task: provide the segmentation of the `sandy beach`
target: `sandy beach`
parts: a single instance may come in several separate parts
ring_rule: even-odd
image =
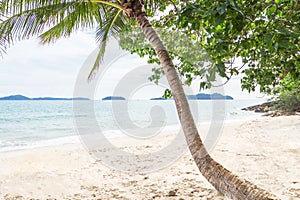
[[[143,169],[133,166],[121,171],[119,167],[125,163],[130,164],[130,160],[126,161],[121,155],[115,155],[109,148],[98,146],[91,150],[80,144],[71,144],[67,145],[47,147],[0,153],[0,199],[109,199],[226,199],[217,192],[199,173],[188,151],[183,152],[182,156],[177,155],[178,159],[166,162],[160,170],[156,168],[165,162],[168,154],[154,156],[149,158]],[[218,141],[211,153],[214,158],[228,169],[240,176],[275,194],[280,198],[285,200],[300,199],[300,116],[284,116],[272,118],[268,117],[250,121],[225,123]],[[166,134],[156,136],[150,139],[144,140],[114,139],[113,145],[124,152],[135,152],[137,159],[150,152],[156,152],[165,147],[167,142],[174,140],[174,134],[171,132]],[[201,132],[207,132],[208,126],[200,127]],[[110,162],[102,161],[107,158]],[[142,158],[140,162],[146,162]],[[109,162],[113,163],[110,167]]]

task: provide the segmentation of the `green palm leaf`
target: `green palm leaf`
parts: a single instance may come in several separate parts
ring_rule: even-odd
[[[0,38],[6,38],[6,41],[4,45],[4,48],[8,47],[11,44],[16,40],[26,39],[33,36],[38,36],[42,33],[41,38],[44,44],[47,40],[52,41],[59,35],[64,36],[68,36],[72,31],[76,30],[80,27],[85,28],[89,28],[101,22],[99,11],[95,12],[96,9],[100,11],[104,9],[97,4],[87,3],[76,1],[70,1],[68,2],[60,2],[56,4],[35,4],[34,6],[31,4],[23,4],[18,6],[14,5],[15,8],[5,6],[3,7],[7,7],[6,15],[11,15],[0,22]],[[60,29],[61,32],[56,31],[55,33],[50,31],[53,35],[49,34],[42,34],[44,30],[58,26],[59,27],[66,26]],[[69,29],[69,32],[64,31]],[[77,16],[74,15],[75,12]]]
[[[111,10],[110,8],[106,14],[107,20],[101,25],[97,27],[96,35],[96,39],[99,44],[99,50],[96,59],[89,75],[88,78],[90,80],[92,79],[97,71],[102,60],[104,55],[107,43],[109,41],[109,37],[113,37],[118,38],[118,34],[126,28],[125,17],[122,13],[122,10],[118,10],[113,8]]]
[[[91,79],[96,71],[99,67],[99,64],[102,60],[109,37],[114,36],[125,27],[125,21],[124,10],[120,5],[118,1],[112,2],[113,1],[93,0],[89,1],[79,0],[56,0],[52,1],[46,0],[2,0],[0,6],[0,12],[3,16],[0,19],[0,54],[2,55],[10,45],[17,41],[27,39],[34,36],[38,36],[42,44],[53,42],[62,37],[68,37],[72,33],[80,29],[91,29],[98,27],[96,31],[96,38],[99,43],[99,52],[88,78]]]
[[[105,17],[102,16],[104,12],[103,11],[105,8],[101,5],[96,5],[92,3],[80,3],[76,2],[76,4],[73,9],[66,14],[66,16],[62,17],[55,25],[45,32],[38,36],[40,37],[42,45],[43,44],[53,42],[62,37],[66,37],[70,36],[70,34],[79,29],[86,28],[90,29],[94,28],[97,24],[102,24]]]

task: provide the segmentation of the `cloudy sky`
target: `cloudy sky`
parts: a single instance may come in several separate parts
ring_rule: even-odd
[[[146,60],[129,54],[119,49],[116,43],[113,40],[108,46],[107,53],[104,59],[104,63],[91,83],[87,81],[87,75],[91,67],[95,54],[96,45],[93,35],[87,33],[79,32],[69,38],[60,40],[53,44],[44,46],[40,45],[37,39],[31,39],[17,43],[7,50],[7,54],[0,58],[0,96],[4,96],[16,94],[21,94],[30,97],[52,96],[53,97],[72,97],[79,94],[94,99],[100,99],[106,96],[115,95],[123,95],[135,99],[148,99],[152,97],[158,97],[162,95],[163,91],[167,86],[165,80],[162,80],[159,86],[149,83],[147,77],[151,74],[151,70],[154,66],[148,66]],[[234,78],[222,88],[218,88],[211,91],[204,91],[209,93],[217,91],[230,95],[237,99],[260,98],[264,95],[257,93],[250,94],[241,91],[239,78]],[[198,93],[198,86],[199,82],[196,81],[191,88],[186,88],[187,93]],[[79,88],[79,85],[85,87]],[[76,93],[79,89],[80,93]]]

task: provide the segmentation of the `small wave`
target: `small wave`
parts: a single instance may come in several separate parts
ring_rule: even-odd
[[[0,141],[0,152],[4,152],[20,150],[28,149],[32,149],[36,148],[54,146],[58,146],[66,144],[79,144],[80,142],[79,136],[68,136],[66,137],[62,137],[53,139],[37,141],[33,142],[17,141],[12,142],[10,141]]]

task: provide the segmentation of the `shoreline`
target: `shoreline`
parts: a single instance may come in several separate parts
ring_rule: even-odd
[[[283,116],[300,115],[300,110],[289,111],[289,112],[278,107],[278,104],[279,100],[273,100],[271,101],[269,100],[265,102],[260,104],[259,104],[242,108],[243,111],[249,111],[257,113],[261,113],[264,117],[270,116],[271,117]]]
[[[8,152],[21,151],[29,149],[38,149],[46,147],[53,147],[72,144],[81,144],[81,137],[82,136],[77,133],[75,133],[75,134],[67,136],[63,136],[46,140],[41,140],[32,142],[31,144],[27,144],[22,146],[9,146],[0,148],[0,153],[5,152],[3,153]],[[245,122],[251,120],[261,119],[263,115],[259,114],[253,114],[248,117],[250,118],[234,119],[227,119],[225,118],[223,122],[223,126],[229,124],[235,124]],[[121,131],[116,129],[112,129],[114,130],[107,130],[103,131],[106,138],[106,136],[110,139],[127,138],[125,137],[129,137]],[[164,128],[166,132],[168,132],[173,131],[179,129],[180,125],[178,121],[178,124],[166,125]],[[197,128],[201,128],[201,126],[207,127],[208,126],[213,122],[210,121],[205,121],[197,124]],[[113,133],[113,132],[117,133],[113,136],[108,136],[108,134]],[[163,133],[157,133],[160,134],[165,134]]]
[[[138,162],[130,166],[132,171],[126,172],[117,170],[103,162],[105,156],[114,155],[111,149],[102,147],[90,152],[80,144],[68,144],[70,145],[53,146],[9,152],[0,152],[0,199],[73,199],[172,199],[176,198],[191,199],[199,198],[204,199],[224,199],[199,173],[188,151],[182,152],[182,156],[165,165],[159,170],[155,170],[151,173],[141,172],[142,167],[154,168],[174,153],[153,157],[149,157],[142,162]],[[300,125],[300,116],[282,116],[274,118],[268,117],[237,123],[226,123],[215,147],[211,153],[214,158],[224,166],[238,175],[277,195],[280,199],[287,200],[300,198],[300,139],[299,135]],[[124,139],[116,139],[114,145],[126,152],[133,152],[139,156],[150,152],[156,152],[174,139],[172,135],[165,134],[148,140],[131,141]],[[117,167],[121,166],[123,161],[131,163],[121,156],[116,160],[110,160]],[[208,127],[201,126],[199,133],[203,133]],[[103,152],[103,157],[97,157],[96,152]]]

